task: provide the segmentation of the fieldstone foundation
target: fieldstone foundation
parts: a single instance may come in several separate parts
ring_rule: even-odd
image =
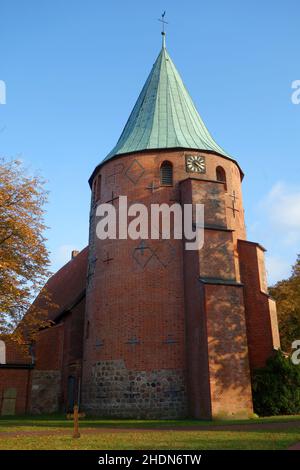
[[[59,401],[61,389],[61,372],[55,370],[53,371],[33,371],[32,374],[31,399],[31,413],[35,414],[50,413],[59,412]]]
[[[104,417],[141,418],[176,418],[185,417],[187,413],[185,380],[183,370],[166,370],[144,371],[128,370],[123,360],[99,361],[93,366],[91,382],[84,387],[82,399],[82,408],[88,413]]]

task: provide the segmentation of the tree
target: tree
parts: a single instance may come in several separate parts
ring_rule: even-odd
[[[47,192],[44,186],[44,182],[39,176],[28,176],[20,160],[13,160],[7,161],[1,157],[0,162],[0,335],[12,334],[19,342],[28,342],[39,328],[47,325],[46,305],[49,301],[46,290],[42,291],[45,298],[45,308],[38,311],[33,308],[28,310],[34,296],[43,286],[49,274],[48,270],[49,262],[48,254],[45,244],[44,206],[47,200]],[[22,328],[17,327],[22,319]]]
[[[300,255],[298,255],[296,263],[293,267],[291,276],[286,280],[279,281],[274,287],[270,288],[270,293],[276,301],[277,307],[279,328],[282,348],[285,351],[290,352],[292,343],[295,340],[300,339]]]
[[[268,359],[265,367],[254,371],[252,379],[254,411],[261,416],[277,415],[292,414],[296,414],[300,413],[300,367],[292,363],[290,358],[285,356],[281,351],[276,351],[273,356]]]

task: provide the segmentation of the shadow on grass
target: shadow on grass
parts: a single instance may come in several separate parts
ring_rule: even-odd
[[[291,429],[296,428],[300,429],[300,415],[294,415],[292,416],[281,416],[261,418],[257,418],[249,420],[231,420],[205,421],[189,419],[177,420],[146,420],[124,419],[115,419],[91,417],[80,419],[80,428],[99,429],[103,428],[106,429],[130,429],[141,430],[145,429],[162,430],[175,430],[193,431],[193,426],[197,431],[201,431],[202,426],[204,431],[212,427],[220,427],[219,431],[228,431],[232,425],[233,432],[237,426],[241,426],[245,425],[245,429],[239,429],[239,431],[256,432],[260,431],[257,425],[262,425],[261,431],[265,432],[265,424],[271,425],[273,423],[277,426],[273,431],[268,425],[268,431],[279,432],[281,423],[286,430],[287,424]],[[69,429],[73,427],[73,420],[67,420],[65,415],[59,414],[54,414],[50,415],[29,415],[0,417],[0,431],[5,429],[14,428],[33,428],[36,430],[45,428],[52,429]]]

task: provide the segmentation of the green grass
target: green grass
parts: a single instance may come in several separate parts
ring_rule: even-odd
[[[72,439],[72,421],[66,421],[65,416],[57,415],[47,416],[0,417],[0,450],[55,449],[77,450],[143,449],[198,449],[202,450],[219,449],[238,449],[246,450],[259,449],[274,450],[285,449],[296,442],[300,442],[300,425],[296,421],[300,421],[300,416],[287,416],[260,418],[250,420],[228,421],[171,420],[132,420],[85,418],[80,423],[82,434],[80,439]],[[267,429],[239,430],[217,429],[209,430],[210,426],[214,425],[218,426],[234,424],[255,423],[285,423],[290,422],[292,426],[287,429]],[[53,435],[25,435],[23,431],[40,431],[53,433]],[[17,435],[4,437],[7,432],[17,433]],[[188,431],[181,428],[190,426]],[[175,430],[167,430],[166,427],[171,427]],[[194,427],[203,427],[203,431]],[[122,432],[125,427],[128,431]],[[64,430],[65,434],[59,434]]]
[[[206,432],[200,431],[170,431],[146,432],[111,433],[107,432],[97,435],[82,435],[80,439],[72,439],[71,435],[53,436],[20,436],[6,439],[0,438],[0,450],[36,450],[85,450],[140,449],[144,450],[151,449],[190,449],[211,450],[215,449],[224,450],[230,449],[241,450],[276,450],[285,449],[294,443],[300,441],[300,430],[289,430],[284,432],[236,432],[210,431]]]
[[[174,426],[178,427],[195,426],[210,426],[236,424],[248,424],[275,423],[296,421],[300,421],[300,415],[291,415],[287,416],[275,416],[249,419],[235,420],[217,420],[209,421],[192,419],[172,420],[165,419],[161,420],[112,419],[110,418],[106,419],[94,417],[87,417],[80,420],[81,427],[91,427],[134,428],[160,428]],[[50,415],[33,415],[0,417],[0,431],[4,430],[12,427],[30,427],[35,426],[39,428],[50,428],[72,427],[72,421],[66,420],[66,415],[56,414]]]

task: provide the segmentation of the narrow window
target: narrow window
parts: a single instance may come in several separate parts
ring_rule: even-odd
[[[219,181],[225,183],[224,188],[225,186],[225,190],[227,190],[227,186],[226,175],[224,168],[220,166],[219,165],[216,169],[216,177],[217,181]]]
[[[92,188],[92,203],[95,203],[96,199],[96,177],[93,181]]]
[[[6,364],[6,346],[4,341],[0,340],[0,364]]]
[[[173,184],[173,165],[168,161],[164,161],[166,162],[163,162],[160,168],[160,184],[164,186],[172,186]]]
[[[96,199],[97,201],[100,200],[101,196],[101,175],[98,175],[97,180],[97,188]]]

